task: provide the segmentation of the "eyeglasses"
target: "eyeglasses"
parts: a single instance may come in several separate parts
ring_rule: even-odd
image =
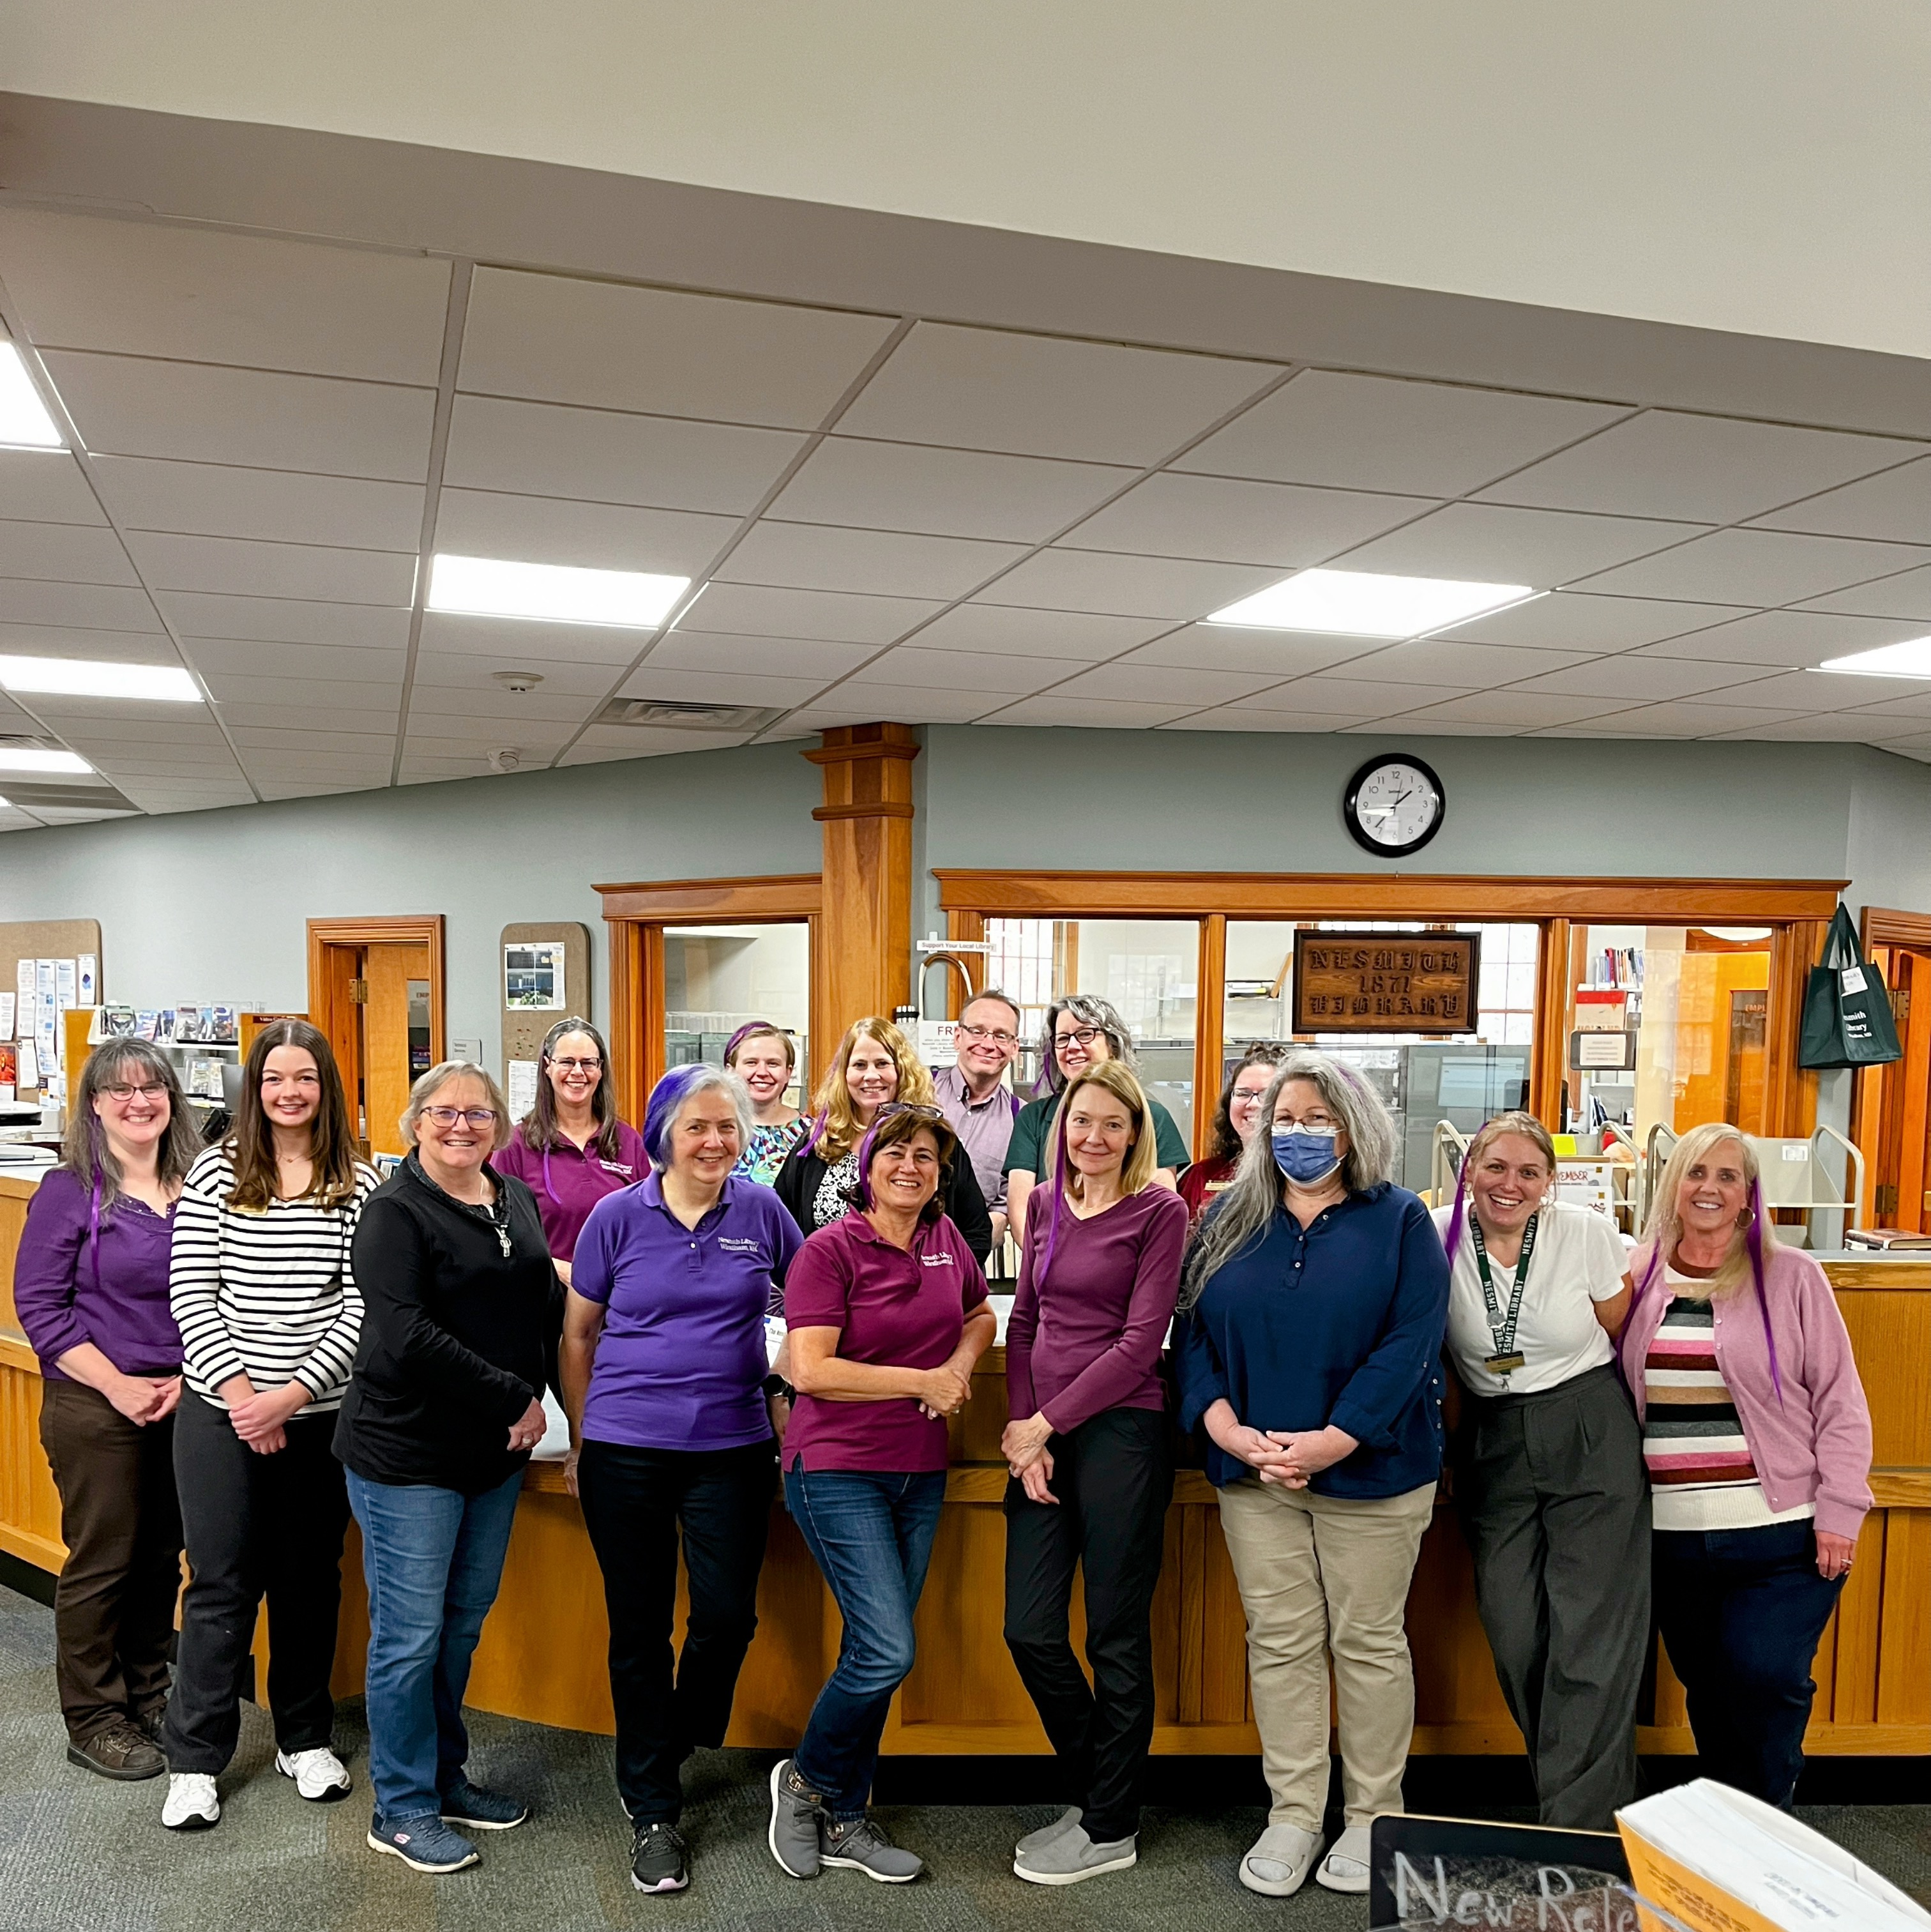
[[[1075,1042],[1082,1048],[1089,1048],[1094,1041],[1101,1036],[1104,1030],[1099,1027],[1087,1026],[1054,1034],[1054,1042],[1056,1048],[1062,1048]]]
[[[989,1041],[1002,1048],[1015,1044],[1017,1036],[1008,1030],[990,1028],[961,1022],[955,1028],[957,1035],[977,1042]]]
[[[576,1070],[592,1074],[600,1072],[603,1063],[600,1058],[562,1058],[551,1059],[550,1064],[566,1070]]]
[[[421,1109],[421,1115],[445,1129],[460,1123],[478,1127],[492,1127],[499,1118],[496,1111],[489,1108],[455,1108],[445,1106],[427,1106]]]
[[[127,1105],[137,1096],[150,1104],[157,1104],[168,1096],[168,1088],[163,1083],[140,1085],[118,1084],[105,1087],[99,1090],[118,1104]]]

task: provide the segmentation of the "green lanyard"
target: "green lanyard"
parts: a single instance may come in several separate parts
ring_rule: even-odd
[[[1509,1373],[1525,1366],[1525,1358],[1514,1344],[1540,1216],[1532,1214],[1525,1228],[1509,1306],[1505,1316],[1495,1295],[1479,1215],[1471,1214],[1468,1220],[1495,1351],[1484,1359],[1484,1366],[1505,1382]]]

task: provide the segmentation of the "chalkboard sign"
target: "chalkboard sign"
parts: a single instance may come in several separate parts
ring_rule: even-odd
[[[1480,936],[1476,933],[1324,931],[1303,928],[1295,932],[1292,1031],[1297,1034],[1361,1033],[1468,1034],[1476,1030]]]
[[[1433,1928],[1472,1925],[1499,1932],[1639,1932],[1635,1904],[1616,1887],[1628,1882],[1628,1868],[1618,1834],[1409,1815],[1384,1815],[1372,1827],[1369,1924],[1379,1932],[1433,1932]]]

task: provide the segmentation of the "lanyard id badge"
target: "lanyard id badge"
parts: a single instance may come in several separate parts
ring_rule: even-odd
[[[1525,1229],[1508,1307],[1505,1315],[1497,1300],[1479,1216],[1471,1214],[1469,1219],[1479,1274],[1494,1349],[1484,1360],[1484,1366],[1506,1384],[1508,1375],[1525,1366],[1525,1355],[1516,1346],[1516,1334],[1524,1298],[1529,1266],[1538,1228],[1539,1214],[1531,1217]]]

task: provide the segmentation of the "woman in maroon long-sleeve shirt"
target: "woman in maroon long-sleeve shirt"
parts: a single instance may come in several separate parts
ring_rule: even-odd
[[[1015,1874],[1037,1883],[1067,1884],[1135,1863],[1140,1775],[1150,1742],[1155,1710],[1150,1606],[1160,1568],[1173,1475],[1158,1363],[1176,1302],[1189,1212],[1178,1196],[1153,1181],[1158,1161],[1152,1110],[1137,1078],[1120,1062],[1106,1060],[1069,1083],[1057,1116],[1041,1196],[1027,1216],[1021,1271],[1006,1338],[1009,1422],[1001,1444],[1012,1475],[1005,1502],[1007,1531],[1006,1639],[1058,1757],[1075,1808],[1017,1846]],[[1075,1566],[1082,1570],[1090,1689],[1070,1646],[1069,1607]]]

